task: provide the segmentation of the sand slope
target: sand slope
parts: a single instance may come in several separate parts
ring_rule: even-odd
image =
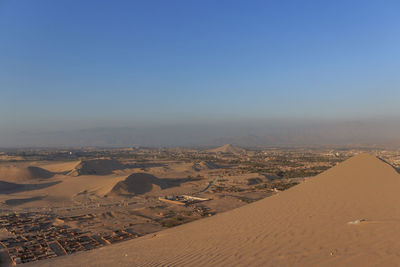
[[[154,189],[160,189],[166,187],[165,183],[160,179],[152,175],[144,173],[134,173],[122,181],[117,182],[115,185],[107,195],[116,196],[124,196],[142,194],[152,191]]]
[[[7,181],[24,181],[48,179],[54,176],[54,173],[51,172],[42,168],[34,166],[0,166],[0,180]]]
[[[306,182],[271,197],[216,216],[166,230],[158,233],[89,252],[37,263],[38,266],[316,266],[396,266],[400,261],[400,175],[391,167],[373,156],[363,154],[350,159]],[[364,218],[366,221],[352,226],[348,222]]]
[[[75,167],[79,165],[80,161],[65,161],[55,162],[51,161],[44,164],[41,164],[39,165],[40,167],[52,172],[62,174],[67,173],[74,169],[75,169]]]
[[[107,175],[112,173],[113,171],[122,169],[125,167],[121,163],[115,160],[107,159],[97,159],[93,160],[88,160],[80,161],[75,167],[75,168],[68,174],[72,176],[89,175]]]

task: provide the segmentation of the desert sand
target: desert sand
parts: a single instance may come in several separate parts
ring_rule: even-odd
[[[31,162],[29,165],[25,163],[6,164],[0,165],[0,204],[6,207],[23,208],[50,207],[69,206],[99,200],[104,200],[105,195],[110,200],[117,197],[128,197],[145,194],[150,195],[177,194],[181,191],[188,192],[180,185],[191,181],[186,178],[190,176],[207,175],[208,171],[213,171],[219,167],[215,164],[205,161],[201,161],[185,163],[179,162],[160,167],[148,167],[145,174],[141,166],[132,166],[123,164],[116,160],[106,159],[97,159],[95,160],[87,160],[67,162]],[[198,184],[203,187],[208,183],[207,179]]]
[[[391,166],[371,155],[360,154],[299,185],[270,197],[228,212],[129,241],[87,252],[36,263],[31,265],[44,266],[314,266],[396,266],[400,261],[400,176]]]
[[[14,182],[18,181],[21,182],[27,182],[41,180],[45,180],[50,178],[56,175],[52,172],[36,166],[32,166],[26,165],[18,166],[12,165],[10,166],[0,166],[0,180]]]

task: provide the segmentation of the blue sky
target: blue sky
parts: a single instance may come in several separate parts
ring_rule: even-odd
[[[151,1],[11,0],[0,0],[0,128],[13,130],[48,129],[130,126],[145,122],[166,124],[178,121],[237,120],[272,118],[335,118],[395,117],[400,114],[400,1],[192,1],[185,0]]]

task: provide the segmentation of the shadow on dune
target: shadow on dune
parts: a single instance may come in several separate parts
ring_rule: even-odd
[[[150,163],[141,163],[129,164],[125,164],[125,167],[128,168],[144,168],[161,167],[165,167],[169,166],[167,164],[159,163],[154,163],[148,162]]]
[[[400,169],[391,164],[391,163],[380,157],[377,157],[378,159],[387,164],[391,166],[396,172],[400,174]]]
[[[154,186],[158,187],[161,189],[165,189],[179,186],[183,183],[191,181],[196,181],[201,180],[196,178],[177,178],[173,179],[167,178],[158,178],[152,175],[144,173],[136,173],[129,176],[124,180],[119,182],[113,187],[109,193],[109,195],[126,196],[136,195],[143,194],[147,193],[153,190]]]
[[[28,191],[37,190],[45,188],[61,183],[61,181],[57,181],[44,183],[36,184],[20,184],[1,181],[0,182],[0,194],[10,194]]]
[[[92,160],[84,160],[79,162],[72,171],[71,171],[67,174],[72,176],[89,175],[107,175],[112,173],[113,171],[118,170],[124,169],[125,167],[123,164],[118,161],[110,159],[94,159]]]
[[[35,197],[28,198],[22,199],[9,199],[5,201],[5,204],[11,206],[16,206],[24,204],[30,202],[44,199],[46,197],[44,196],[37,196]]]
[[[108,175],[112,173],[117,170],[121,170],[129,168],[142,168],[159,167],[166,166],[165,164],[151,163],[128,164],[124,164],[116,160],[110,159],[94,159],[92,160],[88,160],[80,161],[80,163],[76,165],[74,169],[69,171],[63,172],[62,174],[73,176],[88,175]]]
[[[56,174],[54,173],[42,168],[34,166],[26,166],[28,167],[20,166],[0,166],[0,179],[2,180],[13,181],[26,181],[41,180],[45,180],[51,178]]]
[[[48,179],[54,176],[54,173],[51,172],[42,168],[33,166],[29,166],[28,169],[29,174],[34,178],[39,179]]]

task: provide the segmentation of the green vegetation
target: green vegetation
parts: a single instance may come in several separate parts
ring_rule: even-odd
[[[316,166],[318,167],[314,167],[307,169],[297,169],[285,171],[280,171],[275,174],[283,178],[292,178],[307,177],[311,177],[316,175],[330,168],[329,166]]]

